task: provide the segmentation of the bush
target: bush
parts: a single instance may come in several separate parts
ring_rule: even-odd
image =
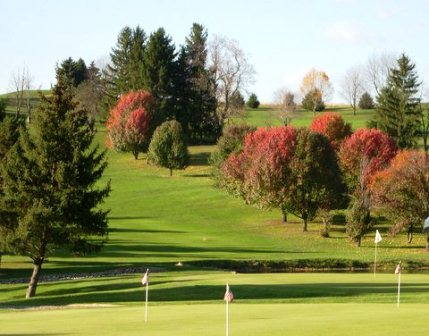
[[[375,107],[374,101],[373,100],[371,96],[368,92],[366,92],[361,95],[358,105],[360,109],[374,109]]]
[[[318,97],[316,101],[316,104],[315,111],[319,112],[325,110],[325,105],[320,95],[318,94],[313,90],[313,91],[308,92],[304,97],[302,101],[302,107],[307,110],[312,111],[313,111],[314,104],[313,100],[313,96],[317,95]]]
[[[165,122],[156,128],[149,146],[148,157],[147,155],[148,162],[162,167],[169,168],[171,177],[173,169],[184,169],[187,165],[189,160],[189,156],[186,144],[183,130],[180,123],[175,120]]]
[[[250,108],[254,108],[255,109],[259,107],[260,103],[255,93],[252,93],[249,97],[247,102],[247,106]]]

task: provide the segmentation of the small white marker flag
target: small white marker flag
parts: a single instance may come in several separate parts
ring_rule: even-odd
[[[149,281],[149,270],[148,268],[142,278],[141,282],[143,286],[144,286],[148,285]]]
[[[375,239],[375,244],[377,244],[382,241],[382,239],[381,235],[378,230],[376,230]]]
[[[396,268],[395,270],[395,274],[400,274],[401,272],[401,264],[399,263]]]
[[[233,301],[234,297],[232,291],[230,289],[228,283],[226,286],[226,291],[224,295],[224,300],[228,302],[229,303],[231,303]]]

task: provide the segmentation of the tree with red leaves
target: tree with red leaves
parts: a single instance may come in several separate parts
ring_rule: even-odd
[[[331,144],[335,150],[338,150],[342,141],[348,136],[352,135],[351,125],[345,122],[340,113],[326,112],[315,117],[309,127],[312,131],[320,133],[326,136],[330,140]]]
[[[306,231],[308,221],[313,219],[318,209],[323,206],[333,205],[341,196],[341,175],[338,165],[336,156],[327,138],[321,135],[305,129],[296,130],[291,127],[280,127],[276,128],[261,128],[247,135],[242,152],[238,154],[231,154],[222,167],[227,189],[231,192],[244,198],[246,202],[265,208],[281,208],[285,220],[288,211],[303,219],[304,225],[304,231]]]
[[[396,234],[404,228],[408,228],[408,242],[411,243],[413,236],[412,234],[414,226],[419,226],[429,215],[429,158],[424,152],[412,150],[405,150],[398,153],[387,169],[379,172],[375,175],[371,184],[371,189],[373,196],[373,202],[376,207],[380,208],[395,222],[391,230],[391,234]]]
[[[279,127],[275,128],[260,128],[253,132],[247,134],[241,153],[232,153],[224,163],[221,170],[224,181],[224,185],[228,191],[243,198],[247,204],[253,204],[262,208],[270,208],[279,207],[283,210],[284,220],[286,219],[285,200],[285,189],[288,184],[288,178],[289,162],[291,158],[295,144],[295,130],[291,127]]]
[[[370,227],[371,219],[370,214],[371,198],[371,194],[369,186],[371,180],[375,173],[387,167],[390,161],[396,155],[396,146],[394,142],[387,134],[375,129],[359,129],[352,135],[344,140],[340,148],[339,153],[340,163],[345,176],[351,198],[347,216],[348,217],[347,232],[351,240],[358,246],[360,246],[361,238]]]
[[[150,118],[149,107],[153,97],[146,91],[132,91],[121,96],[116,106],[111,111],[106,125],[109,132],[107,143],[108,147],[112,148],[118,151],[131,152],[137,161],[139,153],[147,150],[150,134],[149,130],[150,122]]]

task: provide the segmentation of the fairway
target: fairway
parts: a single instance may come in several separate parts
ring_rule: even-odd
[[[321,335],[339,336],[348,335],[370,335],[387,336],[405,334],[424,335],[427,329],[427,304],[404,304],[398,309],[395,304],[249,304],[236,302],[230,305],[230,335],[244,336],[249,335],[292,335],[296,336]],[[194,336],[199,335],[223,335],[225,331],[225,305],[219,302],[215,304],[173,305],[159,305],[150,307],[148,323],[144,323],[144,311],[142,307],[78,308],[70,308],[59,310],[41,310],[27,311],[19,313],[7,312],[0,315],[1,335],[145,335],[149,336],[180,335]]]

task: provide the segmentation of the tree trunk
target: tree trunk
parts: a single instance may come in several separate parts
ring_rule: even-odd
[[[356,237],[354,237],[353,241],[356,247],[360,247],[361,245],[361,240],[362,236],[360,235]]]
[[[283,219],[283,223],[286,223],[287,221],[287,212],[285,208],[281,208]]]
[[[33,272],[30,281],[26,294],[26,299],[30,298],[34,296],[35,296],[38,283],[39,279],[39,275],[42,267],[43,259],[38,259],[34,261],[34,263]]]
[[[413,239],[413,227],[411,224],[410,227],[408,229],[407,234],[407,238],[408,244],[411,244]]]
[[[170,177],[173,175],[173,171],[170,167],[169,171]]]
[[[133,151],[132,153],[134,157],[135,160],[139,160],[138,159],[139,152],[137,151]]]
[[[303,232],[307,232],[307,226],[308,220],[307,216],[304,216],[303,219]]]

